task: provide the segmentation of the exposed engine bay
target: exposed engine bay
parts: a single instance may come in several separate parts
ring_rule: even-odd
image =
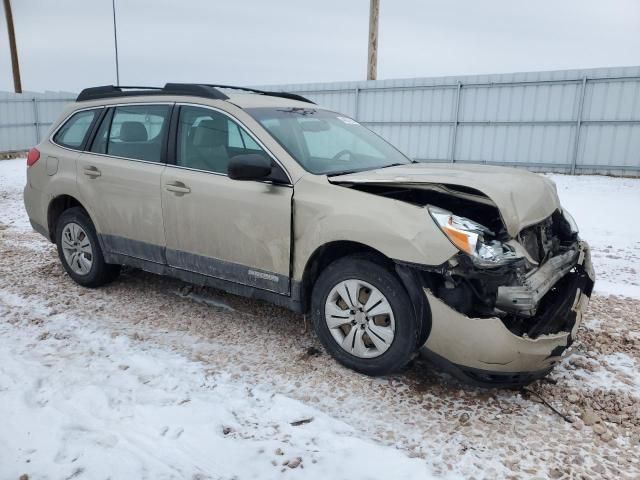
[[[498,207],[483,193],[468,187],[438,184],[402,185],[359,184],[350,186],[359,190],[425,207],[446,236],[460,249],[460,253],[442,265],[423,268],[422,274],[425,287],[452,308],[468,317],[481,318],[498,317],[513,334],[533,339],[543,335],[572,330],[576,320],[572,307],[580,293],[590,296],[593,285],[593,273],[584,270],[584,256],[590,254],[578,237],[575,223],[569,214],[558,209],[542,221],[524,228],[514,237],[508,234]]]

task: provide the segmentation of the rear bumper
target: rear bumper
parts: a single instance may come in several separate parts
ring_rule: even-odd
[[[499,317],[470,318],[448,306],[428,289],[424,289],[431,311],[432,326],[430,335],[423,348],[424,354],[449,370],[455,375],[470,383],[481,384],[522,385],[544,376],[559,362],[564,351],[571,345],[581,323],[583,314],[587,306],[595,278],[587,243],[580,242],[579,251],[572,266],[572,272],[567,274],[563,292],[538,316],[531,318],[531,322],[562,325],[564,329],[552,334],[543,334],[532,338],[526,335],[519,336],[511,332]]]
[[[46,213],[43,209],[42,205],[47,205],[46,198],[44,193],[34,188],[29,184],[28,182],[23,191],[23,198],[26,211],[33,229],[50,240],[50,236],[48,231]]]

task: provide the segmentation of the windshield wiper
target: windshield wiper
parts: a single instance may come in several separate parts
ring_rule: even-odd
[[[391,167],[407,165],[408,164],[404,163],[396,162],[398,163],[394,163],[380,167],[378,168],[387,168]],[[412,163],[414,163],[413,160]]]
[[[354,169],[352,170],[346,170],[334,172],[325,173],[329,177],[343,175],[355,173],[363,171],[362,169]]]
[[[407,165],[406,163],[397,162],[387,165],[379,167],[368,168],[354,169],[325,173],[329,177],[354,173],[379,169],[382,169],[391,167]],[[413,160],[412,159],[411,163],[419,163]]]

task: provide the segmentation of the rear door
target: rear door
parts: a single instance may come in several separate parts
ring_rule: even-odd
[[[167,167],[162,176],[162,200],[167,246],[167,263],[172,266],[210,276],[283,294],[289,294],[290,245],[291,241],[291,204],[293,189],[285,172],[247,130],[225,112],[207,107],[184,105],[179,107],[175,140]],[[273,181],[263,182],[231,180],[226,174],[230,157],[243,153],[255,153],[271,158],[273,167]]]
[[[158,263],[165,263],[164,255],[165,241],[160,189],[161,176],[165,167],[166,141],[172,104],[134,104],[111,107],[102,120],[89,151],[82,154],[77,161],[77,184],[83,199],[89,203],[103,244],[107,251]]]

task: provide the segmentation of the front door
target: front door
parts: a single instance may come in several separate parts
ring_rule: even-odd
[[[90,150],[78,157],[76,174],[78,189],[91,210],[102,242],[107,253],[115,253],[158,263],[164,263],[165,238],[161,202],[161,176],[165,166],[162,158],[172,105],[149,104],[120,106],[111,108],[101,123]]]
[[[191,106],[180,106],[175,146],[175,165],[168,165],[162,176],[162,201],[167,249],[166,253],[167,263],[174,267],[283,294],[289,294],[292,186],[276,182],[237,181],[227,177],[227,167],[231,156],[246,153],[255,153],[270,157],[247,131],[226,114],[211,108]],[[277,177],[285,175],[281,169]],[[274,170],[280,168],[274,161]]]

